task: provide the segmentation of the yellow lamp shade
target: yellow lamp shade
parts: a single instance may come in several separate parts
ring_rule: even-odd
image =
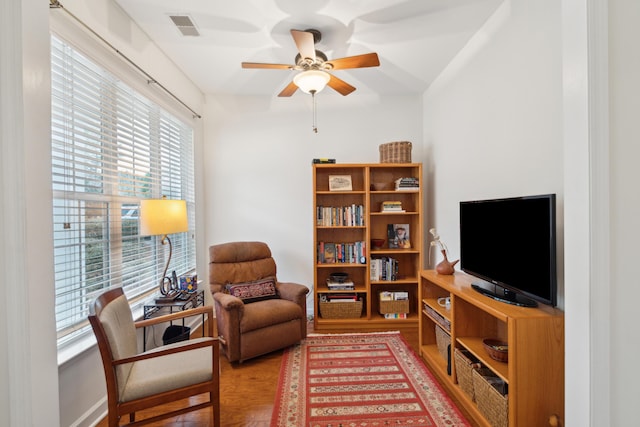
[[[152,199],[142,200],[140,204],[140,226],[139,235],[164,235],[188,231],[188,222],[186,200]]]

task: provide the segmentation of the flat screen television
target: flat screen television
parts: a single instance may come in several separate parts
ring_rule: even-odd
[[[556,201],[555,194],[549,194],[498,199],[467,201],[460,202],[460,248],[461,270],[480,279],[471,285],[475,290],[500,301],[522,306],[535,307],[538,302],[554,306],[557,302],[556,241]]]

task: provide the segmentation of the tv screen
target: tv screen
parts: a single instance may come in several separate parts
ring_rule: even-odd
[[[465,201],[460,203],[460,249],[461,269],[465,272],[484,280],[473,284],[474,289],[498,300],[522,306],[536,306],[538,301],[555,307],[557,300],[556,246],[556,217],[555,194],[486,200]]]

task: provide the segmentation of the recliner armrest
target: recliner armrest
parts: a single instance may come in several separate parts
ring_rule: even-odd
[[[286,299],[295,303],[301,308],[303,315],[303,319],[307,319],[306,297],[309,292],[309,288],[301,284],[290,282],[279,282],[275,284],[281,298]],[[302,321],[300,324],[300,332],[303,339],[307,336],[307,329],[306,322]]]
[[[239,298],[222,292],[218,292],[213,294],[214,300],[218,303],[220,307],[228,311],[231,310],[236,310],[243,309],[244,305],[243,301]]]
[[[289,300],[298,304],[302,306],[306,306],[306,296],[309,292],[309,288],[303,285],[297,283],[289,282],[278,282],[276,285],[277,290],[281,298]]]
[[[244,313],[244,304],[241,299],[221,292],[216,292],[213,296],[216,312],[216,317],[218,328],[218,333],[221,338],[221,342],[228,359],[232,361],[240,360],[240,323]]]

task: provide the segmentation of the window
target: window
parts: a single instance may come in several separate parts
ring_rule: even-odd
[[[56,321],[59,349],[91,332],[87,319],[89,306],[99,294],[110,288],[122,286],[128,298],[133,301],[158,287],[169,247],[160,244],[161,236],[138,236],[139,201],[143,198],[186,199],[189,216],[190,232],[172,235],[173,253],[169,270],[182,275],[195,269],[194,212],[193,129],[156,104],[135,91],[61,39],[52,34],[52,168],[56,311]]]

